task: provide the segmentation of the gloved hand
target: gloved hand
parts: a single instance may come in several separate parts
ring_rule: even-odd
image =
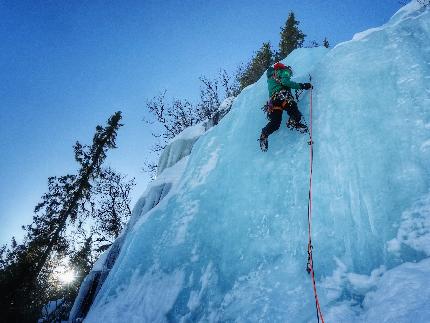
[[[300,85],[301,89],[307,90],[311,88],[312,88],[312,87],[311,83],[301,83]]]

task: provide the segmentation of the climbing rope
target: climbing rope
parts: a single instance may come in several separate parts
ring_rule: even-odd
[[[312,280],[315,299],[317,319],[319,323],[321,318],[322,323],[324,323],[324,320],[319,301],[316,288],[315,277],[313,266],[313,262],[312,251],[313,248],[311,236],[312,216],[312,190],[313,152],[312,124],[312,86],[310,92],[310,118],[309,141],[308,143],[310,147],[310,176],[309,185],[308,208],[308,254],[307,271],[311,276]],[[311,75],[310,80],[311,82]]]

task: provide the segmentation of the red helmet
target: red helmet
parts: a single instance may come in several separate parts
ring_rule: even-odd
[[[285,65],[280,62],[278,62],[274,64],[273,68],[276,70],[281,69],[285,69],[286,67]]]

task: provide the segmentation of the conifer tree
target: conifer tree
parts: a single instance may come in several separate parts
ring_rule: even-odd
[[[239,79],[240,83],[240,88],[242,89],[251,84],[255,83],[262,75],[267,69],[274,61],[274,54],[271,48],[270,42],[265,42],[262,46],[255,54],[255,55],[245,69]]]
[[[329,42],[326,37],[325,37],[323,41],[323,45],[325,48],[329,48],[330,46]]]
[[[119,122],[121,118],[121,112],[116,112],[108,121],[108,126],[104,128],[101,126],[96,126],[96,133],[93,138],[93,144],[90,146],[83,146],[77,142],[75,146],[75,159],[81,166],[77,177],[72,177],[72,181],[63,186],[63,195],[60,203],[56,199],[59,192],[55,191],[44,196],[44,200],[36,207],[37,211],[44,209],[45,211],[40,216],[33,219],[43,221],[48,234],[48,239],[46,247],[36,265],[32,274],[37,277],[50,255],[52,251],[60,245],[63,239],[62,233],[65,231],[67,221],[76,222],[79,208],[86,210],[85,202],[89,199],[92,182],[101,172],[101,166],[105,159],[107,150],[112,148],[116,148],[116,138],[118,128],[122,126]],[[33,229],[29,227],[30,236],[37,238],[39,233],[39,228]],[[44,218],[55,219],[55,221],[47,220]],[[52,208],[53,203],[55,207]]]
[[[306,36],[298,27],[300,22],[296,20],[293,12],[290,12],[284,27],[281,28],[281,34],[280,32],[281,37],[280,41],[279,46],[278,60],[282,60],[295,49],[303,46],[303,43]]]
[[[68,175],[57,177],[50,177],[48,181],[48,192],[42,196],[42,201],[36,206],[32,224],[23,227],[26,233],[23,243],[19,244],[13,239],[10,248],[3,247],[0,251],[0,288],[2,292],[0,296],[1,311],[7,321],[15,321],[24,322],[36,320],[43,305],[58,294],[57,287],[51,283],[54,268],[58,265],[58,261],[73,252],[70,247],[70,240],[67,235],[69,228],[73,225],[81,230],[85,221],[99,214],[97,210],[97,200],[94,196],[100,189],[101,185],[108,185],[108,181],[115,182],[115,174],[102,168],[108,150],[116,147],[117,129],[122,126],[119,122],[121,118],[121,113],[117,112],[109,119],[106,127],[97,126],[92,145],[82,145],[78,142],[74,145],[75,159],[79,164],[80,168],[76,175]],[[119,231],[122,224],[118,213],[121,208],[115,207],[113,213],[105,212],[103,222],[110,222],[109,215],[113,218],[114,225],[108,229],[114,232],[114,237]],[[112,191],[115,196],[114,206],[118,205],[121,195],[114,192],[116,188],[124,186],[112,184]],[[92,240],[86,240],[81,254],[86,252],[92,244]]]
[[[93,255],[92,251],[93,241],[92,235],[85,238],[84,242],[81,248],[80,248],[70,256],[69,262],[72,269],[81,276],[84,277],[89,273],[92,267],[93,261]],[[79,284],[77,287],[79,288]]]

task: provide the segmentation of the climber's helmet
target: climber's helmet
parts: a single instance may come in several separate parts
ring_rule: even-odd
[[[273,67],[276,70],[274,71],[279,70],[287,70],[289,73],[291,77],[293,74],[292,67],[287,65],[287,66],[280,62],[276,62],[278,63],[275,63]]]

